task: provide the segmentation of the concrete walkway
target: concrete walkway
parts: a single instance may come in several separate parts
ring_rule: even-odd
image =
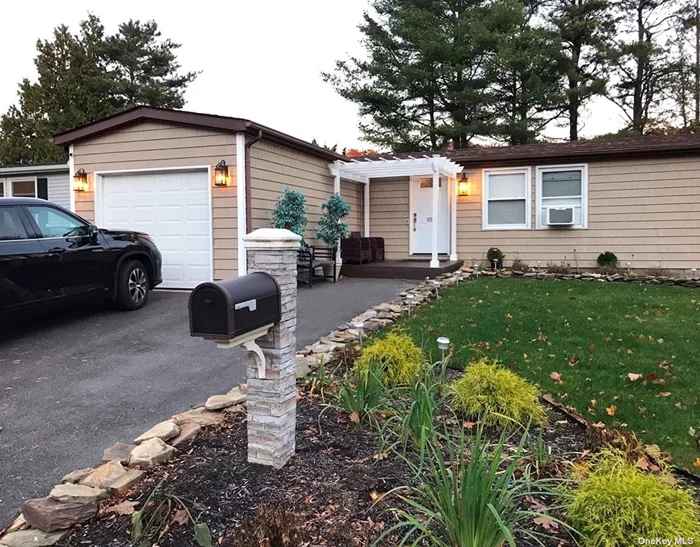
[[[130,441],[154,424],[194,405],[204,402],[208,396],[224,392],[245,379],[246,354],[241,350],[219,350],[213,343],[190,337],[187,306],[188,293],[155,291],[144,309],[131,313],[100,309],[63,312],[28,321],[11,329],[0,328],[0,437],[0,529],[6,527],[17,514],[19,506],[25,499],[47,495],[51,487],[67,472],[97,464],[104,449],[117,441]],[[407,281],[346,279],[336,284],[320,282],[311,289],[299,286],[298,337],[299,347],[312,343],[339,325],[372,306],[393,299],[412,283]]]

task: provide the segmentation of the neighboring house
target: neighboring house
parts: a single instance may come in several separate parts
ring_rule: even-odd
[[[251,230],[270,225],[270,214],[285,186],[301,191],[307,198],[309,224],[306,237],[312,244],[321,203],[338,190],[351,206],[350,229],[385,238],[388,260],[429,259],[432,269],[447,261],[482,262],[489,247],[498,246],[507,256],[506,264],[519,257],[533,266],[566,260],[583,268],[594,267],[597,254],[608,249],[633,268],[700,268],[700,136],[653,137],[456,150],[443,155],[412,154],[353,160],[248,120],[141,106],[56,136],[53,142],[68,147],[70,176],[85,173],[88,188],[70,193],[73,210],[102,227],[139,229],[152,233],[164,255],[164,287],[189,288],[202,281],[224,278],[246,273],[246,253],[238,238]],[[216,167],[224,160],[230,177],[226,186],[216,185]]]
[[[69,167],[65,162],[59,164],[47,164],[12,166],[0,166],[0,197],[36,197],[46,199],[69,209],[71,186],[70,182]]]

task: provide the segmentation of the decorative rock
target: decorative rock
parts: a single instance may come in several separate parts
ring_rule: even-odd
[[[306,376],[311,373],[311,369],[309,365],[304,357],[301,358],[297,357],[296,362],[296,378],[302,378]]]
[[[221,395],[216,395],[209,397],[205,404],[205,409],[211,411],[220,410],[244,402],[246,399],[246,395],[241,392],[239,388],[235,388],[227,394]]]
[[[89,503],[93,503],[108,496],[106,490],[78,484],[67,483],[54,486],[49,495],[53,499],[60,502]]]
[[[142,470],[130,469],[110,484],[109,489],[112,493],[120,495],[125,493],[141,480],[141,479],[145,473]]]
[[[193,440],[199,433],[201,429],[200,425],[192,423],[184,424],[180,429],[180,434],[175,438],[170,441],[171,446],[177,447],[183,443]]]
[[[22,513],[28,524],[33,527],[46,532],[53,532],[59,530],[65,530],[76,524],[85,522],[94,516],[97,511],[97,504],[90,503],[59,502],[50,497],[27,500],[22,506]]]
[[[156,464],[170,459],[175,453],[176,449],[168,445],[161,438],[152,438],[145,441],[141,444],[135,447],[131,452],[129,464],[132,467],[136,466],[147,467],[151,467]]]
[[[0,539],[0,547],[49,547],[56,544],[68,534],[68,530],[65,530],[49,533],[36,529],[10,532]]]
[[[25,518],[20,514],[7,529],[6,533],[16,532],[27,528],[27,524]]]
[[[128,464],[129,456],[135,445],[121,442],[117,442],[112,446],[106,449],[103,454],[102,463],[106,463],[110,461],[117,461],[123,464]]]
[[[166,441],[175,437],[180,433],[179,428],[175,421],[171,419],[162,422],[153,427],[135,439],[134,444],[138,445],[150,439],[157,438]]]
[[[76,470],[69,473],[62,478],[61,482],[66,483],[77,483],[79,482],[88,475],[94,471],[94,468],[86,468],[84,469]]]
[[[126,472],[126,470],[118,461],[110,461],[100,466],[80,481],[80,484],[97,488],[106,489],[115,480]]]
[[[177,414],[172,417],[175,422],[181,427],[186,424],[196,424],[201,426],[216,425],[220,424],[225,419],[223,414],[209,411],[202,407]]]

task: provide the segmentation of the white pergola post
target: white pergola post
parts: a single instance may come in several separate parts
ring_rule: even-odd
[[[439,190],[440,174],[438,166],[435,162],[432,162],[432,174],[433,178],[432,197],[432,232],[431,236],[432,242],[431,246],[432,250],[430,265],[431,268],[439,268],[438,251],[439,227],[439,222],[438,218],[439,212]]]
[[[457,179],[456,175],[452,175],[448,180],[448,186],[450,189],[451,204],[450,209],[450,223],[451,227],[450,232],[450,260],[454,261],[458,260],[457,249]]]
[[[369,178],[364,184],[364,233],[364,237],[370,237],[370,183]]]
[[[333,173],[334,177],[334,193],[340,194],[341,188],[341,178],[340,169],[343,162],[338,160],[334,162],[335,168]],[[340,245],[340,241],[336,241],[336,258],[337,268],[340,268],[342,265],[342,259]]]

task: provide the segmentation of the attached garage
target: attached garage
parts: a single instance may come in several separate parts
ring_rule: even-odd
[[[163,287],[189,289],[204,281],[234,277],[247,272],[246,253],[238,238],[255,229],[270,225],[270,212],[286,186],[306,195],[309,222],[305,239],[313,244],[321,205],[334,191],[336,185],[328,165],[346,159],[341,155],[264,126],[242,119],[147,107],[136,108],[56,136],[53,142],[68,148],[70,177],[81,170],[87,175],[88,186],[72,192],[71,206],[76,213],[104,228],[139,230],[151,234],[163,256]],[[345,182],[338,190],[355,209],[349,223],[354,231],[361,230],[363,188],[361,184]],[[214,176],[217,165],[224,165],[228,176],[223,184]]]
[[[193,288],[199,283],[211,280],[213,276],[211,209],[211,200],[208,169],[195,170],[174,170],[105,174],[97,175],[96,182],[95,222],[98,226],[110,229],[128,229],[146,232],[152,236],[163,256],[163,288]]]

